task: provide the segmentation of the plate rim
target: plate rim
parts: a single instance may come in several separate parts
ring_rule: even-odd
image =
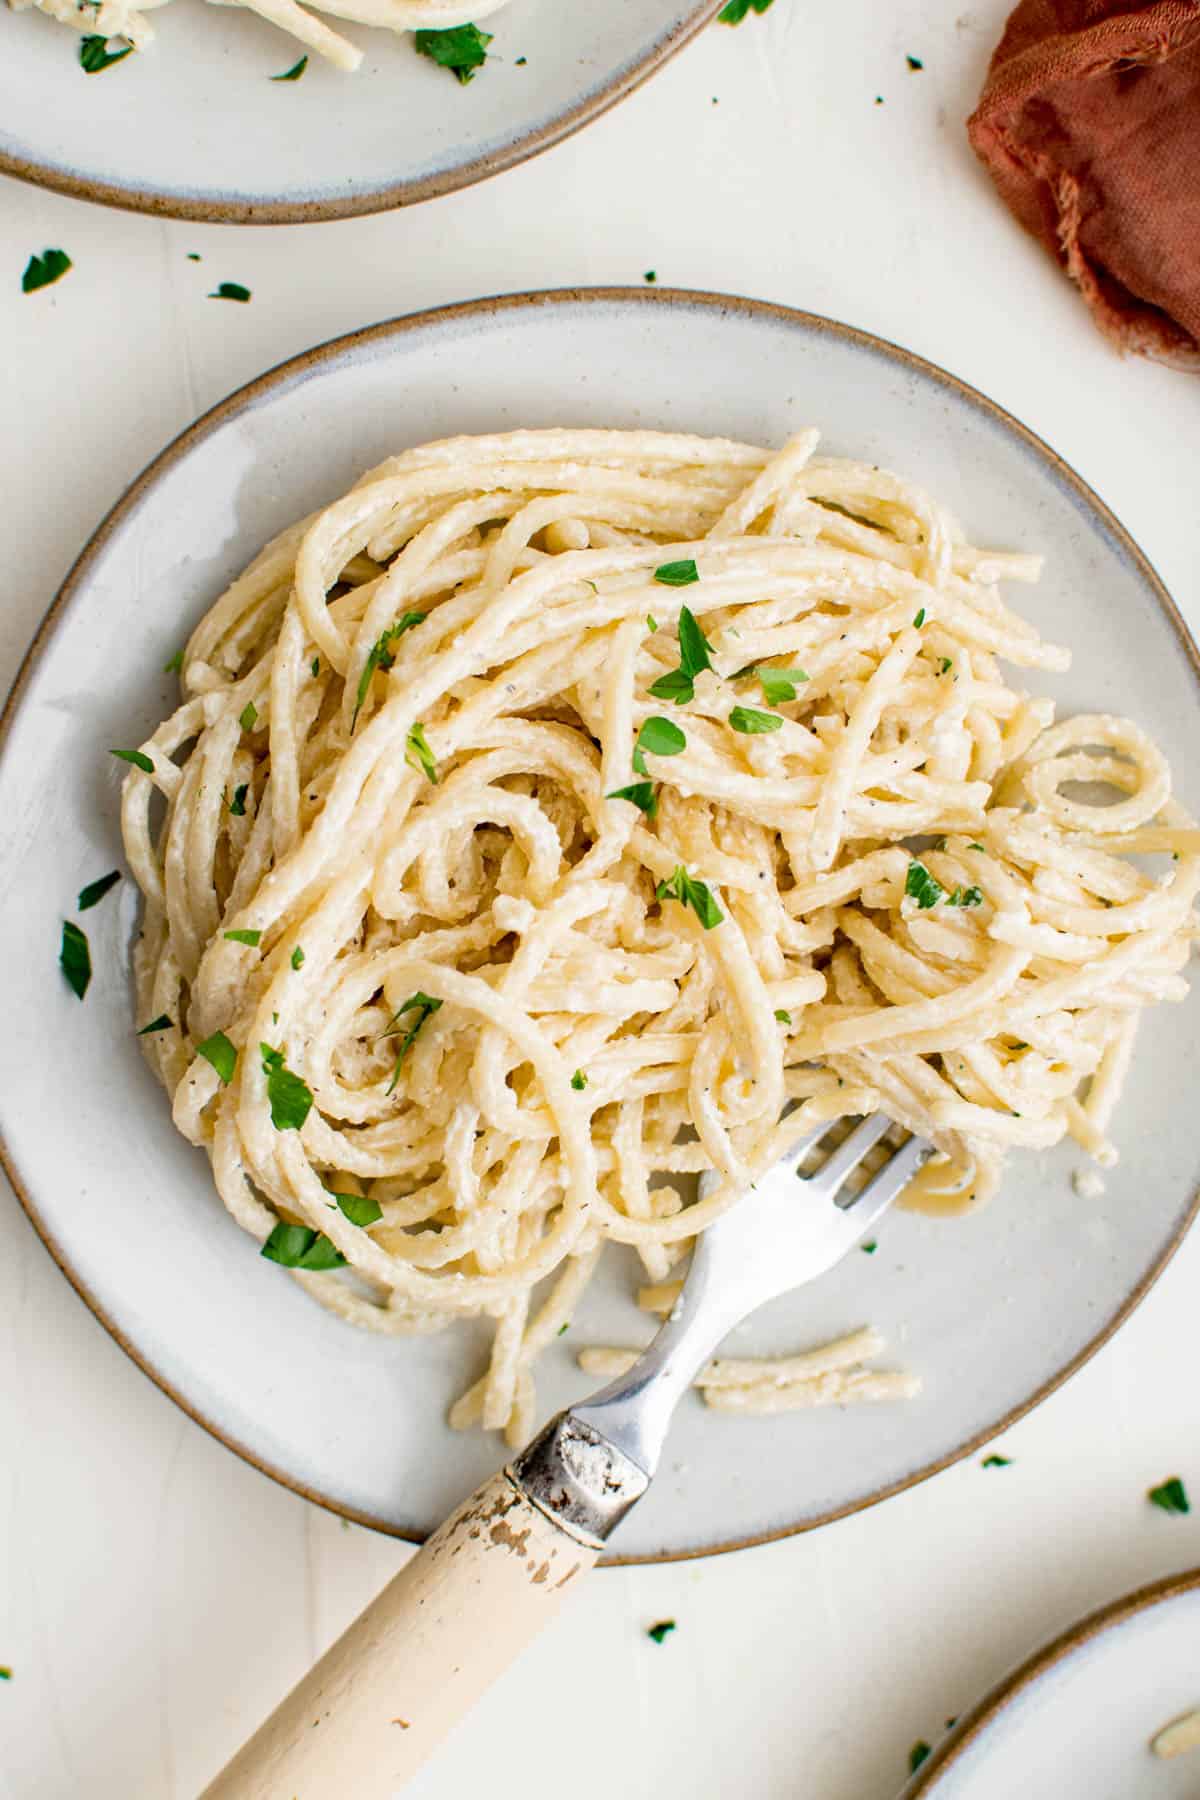
[[[92,178],[0,148],[0,172],[39,187],[91,203],[163,218],[229,225],[303,224],[365,216],[412,205],[477,184],[552,148],[635,91],[715,19],[725,0],[691,0],[686,16],[665,32],[649,50],[591,92],[560,109],[541,126],[521,133],[501,146],[431,175],[376,184],[361,194],[313,200],[257,200],[181,194]]]
[[[911,372],[931,380],[1013,435],[1093,512],[1134,565],[1174,633],[1200,693],[1200,651],[1167,588],[1133,537],[1085,480],[1037,434],[975,387],[925,358],[882,336],[828,317],[778,303],[709,290],[590,285],[504,293],[405,314],[338,335],[281,362],[224,397],[175,436],[129,484],[85,542],[33,635],[0,711],[0,761],[32,674],[54,638],[61,614],[90,575],[91,566],[145,494],[211,434],[296,378],[313,375],[351,351],[426,329],[451,327],[482,316],[576,306],[689,307],[771,321],[808,333],[823,333],[894,361]],[[1080,1349],[1008,1412],[937,1458],[864,1495],[798,1522],[689,1547],[603,1556],[603,1566],[678,1562],[779,1541],[846,1518],[918,1485],[998,1438],[1055,1392],[1117,1334],[1171,1262],[1200,1211],[1200,1189],[1195,1188],[1163,1248],[1114,1311]],[[0,1167],[39,1238],[80,1298],[117,1344],[168,1398],[223,1446],[285,1488],[343,1518],[407,1542],[424,1542],[420,1535],[333,1498],[268,1460],[201,1411],[138,1349],[72,1265],[18,1173],[0,1119]]]
[[[947,1773],[1019,1696],[1089,1642],[1155,1606],[1200,1589],[1200,1566],[1162,1577],[1109,1602],[1070,1625],[1032,1653],[988,1691],[944,1740],[902,1791],[901,1800],[924,1800],[925,1796],[936,1797],[942,1776]]]

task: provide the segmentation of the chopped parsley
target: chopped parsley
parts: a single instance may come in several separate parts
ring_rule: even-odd
[[[585,1073],[581,1069],[576,1069],[571,1078],[570,1085],[575,1091],[582,1092],[586,1088],[588,1079]]]
[[[196,1046],[196,1053],[208,1061],[216,1072],[221,1082],[226,1085],[232,1080],[237,1060],[237,1049],[223,1032],[218,1031]]]
[[[750,670],[760,682],[765,698],[770,705],[775,706],[796,699],[796,684],[808,681],[809,677],[803,669],[781,669],[759,666]]]
[[[81,911],[88,910],[96,905],[121,879],[120,871],[115,870],[85,886],[79,893],[77,900],[77,909]]]
[[[216,290],[210,292],[207,297],[243,303],[248,303],[251,299],[251,290],[239,283],[226,281],[221,281]]]
[[[239,723],[242,730],[248,733],[254,731],[258,718],[258,713],[254,703],[249,701],[239,716]]]
[[[681,587],[693,584],[700,580],[695,559],[683,559],[660,565],[653,573],[653,579],[662,584],[675,587]]]
[[[909,865],[905,886],[905,894],[916,899],[921,910],[933,908],[945,895],[945,890],[920,861],[914,859]]]
[[[107,48],[108,40],[104,35],[88,34],[81,39],[79,46],[79,64],[88,75],[102,72],[132,53],[133,46],[128,44],[112,53]]]
[[[315,679],[319,675],[320,669],[320,661],[319,656],[314,658],[310,666],[311,674]]]
[[[973,907],[981,905],[984,897],[981,889],[977,885],[966,888],[958,886],[946,897],[948,906]]]
[[[876,1239],[869,1239],[861,1243],[860,1248],[862,1252],[869,1255],[873,1255],[876,1251],[878,1247]]]
[[[22,292],[28,294],[55,283],[73,266],[70,257],[61,249],[46,249],[41,256],[31,255],[22,277]]]
[[[967,848],[984,854],[988,854],[983,844],[976,842],[972,842],[968,844]]]
[[[406,611],[400,619],[382,633],[368,654],[358,685],[351,729],[355,729],[359,713],[367,695],[373,675],[377,669],[390,670],[394,664],[394,656],[391,649],[392,644],[408,630],[423,622],[427,616],[424,612]]]
[[[1169,1514],[1186,1515],[1191,1511],[1190,1504],[1183,1481],[1179,1476],[1171,1476],[1162,1483],[1148,1491],[1147,1497],[1152,1504]]]
[[[228,812],[234,816],[245,816],[246,812],[245,802],[248,791],[248,784],[239,784],[235,789],[233,798],[228,805]]]
[[[986,1469],[1011,1466],[1012,1459],[1002,1455],[993,1453],[984,1458],[981,1466]]]
[[[147,774],[154,774],[154,765],[150,757],[140,750],[120,749],[114,749],[110,752],[116,757],[131,764]]]
[[[919,1740],[912,1745],[909,1754],[909,1772],[914,1774],[931,1754],[931,1746],[925,1740]]]
[[[136,1035],[140,1036],[154,1034],[172,1028],[173,1022],[167,1014],[161,1014],[146,1025],[139,1029]]]
[[[251,929],[233,929],[224,931],[223,936],[226,940],[235,942],[250,947],[258,947],[261,941],[262,934],[261,930]]]
[[[436,761],[425,737],[422,725],[418,722],[411,727],[408,734],[406,750],[406,760],[409,766],[424,773],[428,780],[436,785],[439,779]]]
[[[64,975],[69,985],[80,1001],[84,999],[92,974],[92,968],[88,941],[84,932],[72,922],[63,921],[59,962]]]
[[[918,629],[922,627],[926,620],[926,609],[922,606],[913,618],[913,626]]]
[[[652,614],[646,614],[646,622],[648,630],[653,633],[656,633],[658,629],[658,622]]]
[[[611,799],[623,799],[634,805],[650,819],[657,814],[658,798],[654,784],[649,780],[643,780],[611,792],[604,797]]]
[[[429,58],[437,65],[451,70],[460,84],[467,84],[487,59],[487,46],[492,40],[492,35],[481,31],[474,23],[445,29],[422,29],[415,33],[414,41],[417,52]]]
[[[668,719],[655,715],[647,718],[641,726],[631,759],[634,772],[645,777],[648,773],[642,752],[648,751],[655,755],[669,757],[681,753],[686,746],[686,735],[680,728]]]
[[[308,65],[308,56],[304,55],[288,70],[268,78],[273,82],[296,82],[303,76]]]
[[[905,58],[910,71],[919,71],[924,68],[924,64],[922,60],[909,54]]]
[[[706,930],[714,928],[723,921],[724,915],[705,883],[690,876],[683,866],[679,864],[670,879],[658,883],[655,897],[660,901],[673,898],[685,906],[690,906]]]
[[[291,968],[295,971],[299,971],[305,963],[305,952],[301,946],[297,944],[292,953],[290,959]]]
[[[678,631],[680,650],[680,663],[677,669],[657,679],[650,687],[649,692],[655,697],[686,705],[694,698],[694,679],[703,670],[712,670],[711,653],[712,648],[689,607],[681,606]],[[672,568],[686,565],[664,565]]]
[[[277,1131],[298,1130],[303,1126],[313,1103],[313,1096],[303,1079],[287,1068],[282,1052],[265,1043],[260,1043],[263,1071],[267,1077],[267,1091],[273,1125]]]
[[[944,675],[950,672],[953,667],[953,660],[947,656],[943,656],[940,660],[939,675]]]
[[[404,1058],[427,1018],[442,1007],[444,1001],[429,996],[418,990],[399,1007],[380,1037],[398,1036],[402,1017],[411,1011],[416,1011],[416,1020],[405,1030],[398,1049],[394,1070],[386,1092],[390,1095],[396,1086]]]
[[[739,24],[751,11],[760,15],[767,12],[773,0],[729,0],[718,15],[718,22],[733,26]]]
[[[163,672],[180,674],[182,672],[184,652],[180,648],[163,667]]]
[[[364,1228],[380,1220],[383,1216],[381,1206],[373,1199],[365,1196],[336,1194],[331,1193],[331,1197],[345,1217],[354,1225]]]
[[[657,1644],[661,1645],[666,1637],[677,1629],[675,1619],[667,1619],[658,1622],[647,1630],[647,1636]]]
[[[285,1267],[316,1271],[329,1270],[343,1265],[346,1260],[325,1235],[304,1226],[280,1222],[275,1225],[262,1246],[261,1255]]]
[[[790,1012],[784,1009],[774,1009],[774,1017],[776,1021],[785,1025],[790,1026],[792,1021]]]
[[[648,284],[655,284],[657,280],[657,275],[655,270],[647,270],[644,274],[644,281]]]
[[[189,252],[186,259],[194,262],[199,262],[203,259],[199,253]]]
[[[784,722],[780,714],[739,706],[733,706],[729,715],[729,723],[734,731],[749,735],[770,733],[779,730]]]
[[[10,1667],[5,1665],[0,1665],[0,1680],[11,1681],[12,1677],[12,1671]]]
[[[556,1335],[561,1336],[565,1334],[569,1329],[570,1321],[565,1321],[560,1326]]]

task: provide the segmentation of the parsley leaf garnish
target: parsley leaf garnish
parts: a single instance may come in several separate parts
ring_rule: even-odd
[[[80,1001],[84,999],[92,974],[92,968],[87,937],[79,927],[66,920],[63,924],[59,960],[65,978]]]
[[[934,907],[946,892],[941,885],[930,873],[923,863],[914,859],[909,865],[905,887],[906,894],[916,899],[920,909],[925,910]]]
[[[282,1052],[265,1043],[260,1043],[263,1070],[267,1077],[267,1090],[273,1126],[280,1131],[301,1129],[313,1104],[313,1096],[303,1079],[287,1068]]]
[[[226,940],[235,942],[250,947],[258,947],[261,941],[262,934],[261,930],[247,929],[231,929],[223,932],[223,936]]]
[[[981,889],[977,885],[966,888],[958,886],[947,896],[947,906],[974,907],[982,904],[984,897]]]
[[[790,1012],[784,1009],[775,1009],[774,1014],[775,1021],[791,1026],[792,1021]]]
[[[656,698],[678,704],[689,704],[694,697],[694,684],[692,678],[684,674],[682,667],[658,677],[651,685],[648,691]]]
[[[487,46],[492,40],[492,34],[483,32],[472,22],[447,29],[422,29],[415,33],[414,41],[417,52],[428,57],[438,65],[452,71],[461,85],[473,79],[475,73],[487,60]]]
[[[1149,1490],[1147,1496],[1151,1503],[1169,1514],[1186,1515],[1191,1511],[1190,1503],[1183,1482],[1179,1476],[1172,1476],[1159,1485]]]
[[[809,677],[802,669],[782,669],[760,666],[751,670],[761,684],[765,699],[772,707],[796,699],[796,684],[808,681]]]
[[[984,1458],[981,1466],[986,1469],[1011,1466],[1012,1460],[1005,1456],[993,1453]]]
[[[136,1035],[140,1036],[154,1034],[172,1027],[173,1022],[168,1015],[162,1014],[138,1030]]]
[[[729,0],[718,15],[718,22],[733,26],[739,24],[751,11],[760,15],[767,11],[773,0]]]
[[[253,702],[248,702],[239,716],[239,723],[242,730],[248,733],[253,731],[258,719],[258,712]]]
[[[667,757],[679,754],[686,746],[686,737],[683,731],[668,719],[655,715],[647,718],[642,724],[632,755],[632,767],[637,774],[644,776],[648,773],[642,752],[648,751],[653,754]]]
[[[97,904],[121,879],[120,871],[115,870],[85,886],[80,892],[77,899],[77,909],[81,911],[88,910]]]
[[[661,565],[653,571],[653,579],[662,584],[675,587],[687,586],[699,581],[697,565],[694,559],[682,559]]]
[[[661,1645],[666,1637],[677,1629],[675,1619],[667,1619],[657,1623],[647,1630],[647,1636],[657,1644]]]
[[[218,1031],[196,1046],[196,1053],[209,1062],[218,1075],[221,1082],[226,1085],[232,1080],[237,1060],[237,1049],[223,1032]]]
[[[303,76],[308,64],[308,56],[304,55],[290,68],[286,71],[268,78],[273,82],[295,82]]]
[[[733,706],[729,715],[729,723],[734,731],[748,735],[770,733],[779,730],[784,722],[780,714],[739,706]]]
[[[406,750],[406,762],[415,770],[422,771],[430,782],[436,785],[439,779],[436,761],[425,737],[422,725],[418,722],[411,727],[408,734]]]
[[[233,798],[228,805],[228,811],[235,816],[245,816],[246,810],[245,802],[248,791],[248,784],[240,784],[235,789]]]
[[[390,670],[394,664],[394,657],[390,646],[408,630],[423,622],[427,616],[424,612],[406,611],[399,620],[382,633],[369,653],[359,680],[351,729],[355,729],[359,713],[367,695],[373,675],[377,669]]]
[[[953,660],[947,656],[943,656],[940,660],[939,675],[944,675],[950,672],[953,667]]]
[[[680,864],[669,879],[659,883],[656,889],[656,897],[660,902],[671,897],[684,906],[690,906],[706,930],[714,928],[723,921],[724,915],[705,883],[690,876]]]
[[[353,1195],[331,1194],[331,1198],[336,1202],[337,1206],[348,1220],[357,1226],[365,1228],[383,1218],[382,1209],[374,1199],[365,1196]]]
[[[79,45],[79,63],[88,75],[103,71],[132,53],[133,46],[129,45],[110,53],[107,48],[108,39],[104,35],[90,34],[82,38]]]
[[[68,255],[60,249],[46,249],[41,256],[32,254],[22,277],[22,292],[28,294],[57,282],[73,265]]]
[[[712,670],[711,647],[689,607],[681,606],[678,630],[680,649],[680,664],[677,669],[657,679],[648,690],[655,697],[672,701],[678,704],[687,704],[694,698],[694,679],[703,670]],[[665,565],[673,568],[681,565]]]
[[[657,813],[658,799],[654,785],[649,779],[631,784],[607,794],[605,798],[625,800],[637,807],[649,818],[653,818]]]
[[[290,960],[291,968],[295,971],[299,971],[305,963],[305,953],[301,945],[297,945],[292,952]]]
[[[646,622],[648,630],[653,633],[656,633],[658,629],[658,622],[652,614],[646,614]]]
[[[129,763],[148,774],[154,774],[154,765],[150,757],[140,750],[114,749],[110,753],[119,759]]]
[[[328,1238],[308,1227],[280,1222],[275,1225],[262,1246],[261,1255],[285,1267],[317,1271],[332,1269],[344,1265],[345,1259]]]
[[[381,1036],[385,1038],[399,1034],[399,1022],[406,1013],[416,1010],[416,1021],[407,1029],[399,1045],[393,1074],[386,1091],[389,1095],[394,1091],[404,1058],[427,1018],[442,1007],[444,1001],[429,996],[418,990],[399,1007]]]
[[[920,629],[924,624],[926,620],[926,610],[923,606],[918,611],[914,617],[912,623],[915,628]]]
[[[587,1076],[582,1070],[576,1069],[571,1078],[570,1084],[573,1090],[581,1092],[587,1087]]]

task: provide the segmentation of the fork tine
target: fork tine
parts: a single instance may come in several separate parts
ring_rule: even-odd
[[[861,1232],[887,1208],[921,1166],[934,1152],[933,1147],[920,1137],[913,1136],[870,1179],[858,1194],[849,1198],[843,1209],[853,1222],[856,1231]]]
[[[876,1114],[861,1121],[834,1151],[813,1177],[825,1191],[829,1199],[834,1199],[849,1174],[858,1166],[869,1151],[895,1123],[884,1114]]]

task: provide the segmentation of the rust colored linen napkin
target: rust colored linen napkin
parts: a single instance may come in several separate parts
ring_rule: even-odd
[[[968,125],[970,140],[1017,219],[1048,248],[1075,281],[1101,329],[1120,346],[1200,371],[1200,0],[1019,0],[993,57],[980,102]]]

